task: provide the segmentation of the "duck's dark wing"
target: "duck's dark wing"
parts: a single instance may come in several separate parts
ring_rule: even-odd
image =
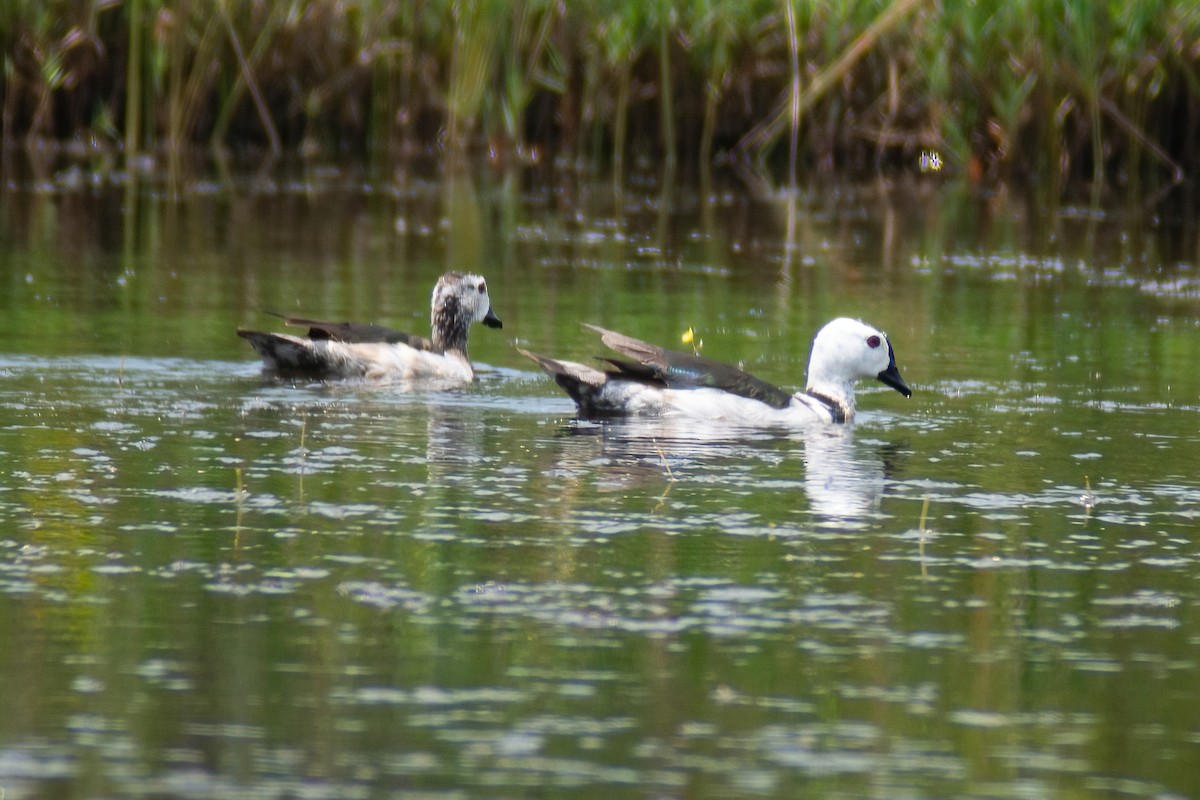
[[[307,336],[312,339],[326,339],[349,343],[374,343],[403,344],[418,350],[436,351],[432,342],[424,337],[368,323],[322,321],[282,316],[285,324],[309,328]]]
[[[642,382],[657,383],[671,388],[702,387],[718,389],[762,402],[774,408],[785,408],[791,403],[792,394],[730,365],[687,353],[669,350],[628,336],[592,325],[586,326],[600,333],[604,345],[636,360],[632,362],[623,359],[603,358],[616,371],[611,374]]]

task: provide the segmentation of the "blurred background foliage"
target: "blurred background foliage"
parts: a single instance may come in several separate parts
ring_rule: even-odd
[[[0,7],[0,42],[3,46],[2,129],[4,144],[164,159],[195,149],[235,154],[280,153],[382,159],[435,149],[476,150],[498,163],[538,162],[618,173],[635,157],[695,171],[731,163],[767,176],[791,169],[859,176],[915,167],[922,153],[936,153],[935,163],[981,184],[1019,178],[1058,188],[1194,186],[1200,151],[1200,6],[1192,0],[942,0],[765,0],[670,2],[663,0],[474,0],[6,0]]]

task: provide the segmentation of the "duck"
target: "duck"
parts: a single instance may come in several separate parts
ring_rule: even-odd
[[[689,353],[673,351],[592,324],[584,326],[600,334],[602,343],[626,358],[602,357],[605,369],[552,358],[517,348],[554,378],[576,404],[582,417],[639,416],[678,417],[756,427],[801,425],[814,422],[849,423],[855,418],[856,404],[854,385],[859,379],[876,379],[907,397],[912,395],[896,364],[893,346],[885,333],[857,319],[841,317],[828,322],[814,337],[808,364],[806,389],[792,394],[735,367]]]
[[[354,322],[330,322],[279,315],[285,324],[309,328],[305,336],[238,328],[237,335],[247,340],[262,359],[266,371],[294,377],[306,377],[320,380],[357,378],[373,381],[412,381],[435,380],[466,383],[474,380],[474,371],[467,352],[468,331],[473,321],[500,330],[502,322],[492,309],[486,281],[477,274],[454,271],[442,275],[435,285],[431,300],[432,339],[368,323]]]

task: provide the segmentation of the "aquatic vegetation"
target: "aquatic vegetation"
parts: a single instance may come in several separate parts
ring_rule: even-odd
[[[595,166],[621,176],[633,155],[706,173],[715,164],[738,164],[777,184],[785,172],[918,172],[923,154],[934,153],[953,174],[981,183],[1028,177],[1057,188],[1077,182],[1092,186],[1171,187],[1200,167],[1193,143],[1200,121],[1200,8],[1185,0],[1155,0],[1145,3],[1025,0],[929,3],[919,0],[813,3],[601,0],[586,4],[437,0],[415,3],[319,0],[231,3],[224,0],[91,0],[84,2],[13,0],[0,8],[4,143],[78,143],[86,150],[121,148],[130,164],[141,154],[171,160],[194,146],[224,151],[356,155],[385,160],[445,148],[483,152],[500,166],[512,160]]]

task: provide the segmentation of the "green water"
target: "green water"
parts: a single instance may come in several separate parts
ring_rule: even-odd
[[[910,191],[816,191],[797,200],[752,198],[734,184],[710,195],[632,184],[618,204],[607,186],[495,177],[390,186],[330,172],[270,183],[192,184],[179,201],[150,192],[9,189],[0,207],[0,761],[0,795],[22,797],[1187,797],[1200,795],[1200,476],[1200,292],[1195,231],[1173,220],[1069,209],[1044,217],[1005,197],[976,198],[946,186]],[[780,385],[801,385],[810,336],[830,316],[859,315],[889,332],[913,398],[867,386],[854,428],[760,433],[572,420],[572,403],[512,345],[579,359],[600,351],[585,321],[675,346],[692,326],[707,356],[735,362]],[[404,393],[390,387],[294,385],[266,381],[235,327],[271,324],[264,310],[372,320],[424,333],[432,281],[454,266],[484,273],[504,331],[475,329],[470,344],[482,378],[463,391]]]

